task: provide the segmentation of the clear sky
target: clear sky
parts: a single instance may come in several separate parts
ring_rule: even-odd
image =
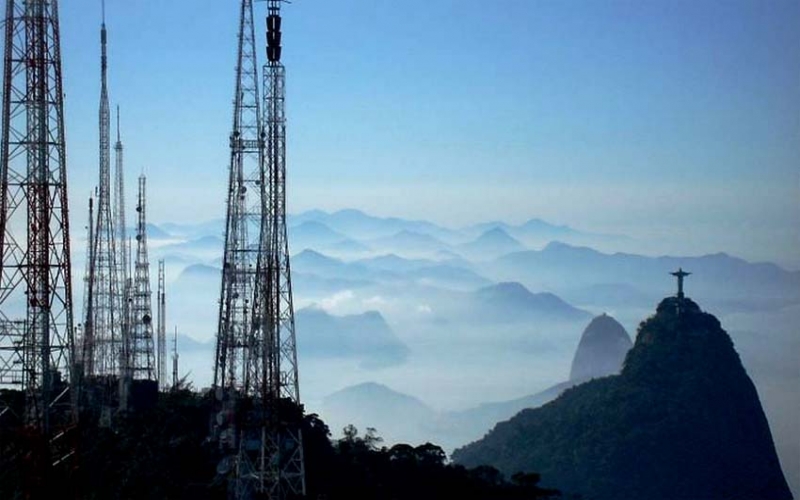
[[[787,0],[560,0],[339,0],[297,0],[284,7],[284,62],[287,67],[289,210],[359,208],[375,214],[425,218],[451,226],[496,219],[520,222],[534,216],[588,230],[618,232],[658,242],[656,253],[696,253],[725,251],[753,259],[770,259],[800,269],[800,2]],[[151,221],[214,219],[223,216],[238,9],[238,0],[107,0],[111,101],[121,105],[129,201],[134,199],[135,174],[147,172]],[[61,1],[62,38],[73,228],[84,226],[85,200],[96,183],[100,0]],[[256,4],[258,40],[262,45],[265,4]]]

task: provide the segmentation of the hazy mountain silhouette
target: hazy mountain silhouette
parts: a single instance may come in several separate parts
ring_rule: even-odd
[[[359,256],[373,251],[370,247],[360,242],[353,239],[348,238],[334,243],[321,248],[333,253],[351,256]]]
[[[486,403],[465,410],[445,412],[438,416],[433,427],[434,432],[439,438],[439,442],[448,449],[453,449],[480,438],[484,435],[499,422],[509,419],[524,409],[539,407],[557,398],[561,393],[576,384],[571,381],[566,381],[534,394],[511,400]]]
[[[573,359],[570,380],[555,385],[541,392],[508,401],[485,403],[473,408],[456,412],[447,412],[441,415],[438,421],[438,429],[445,437],[443,444],[455,447],[480,438],[498,422],[507,420],[523,409],[539,407],[553,400],[567,389],[590,378],[619,373],[626,354],[632,344],[623,327],[608,315],[602,315],[592,319],[584,331]]]
[[[588,319],[592,316],[588,312],[575,308],[557,296],[551,293],[533,293],[520,283],[514,282],[505,282],[481,288],[472,294],[472,313],[480,316],[487,321],[515,321],[536,318],[542,319],[572,321]]]
[[[405,229],[392,235],[366,241],[367,245],[374,248],[390,251],[397,254],[412,256],[425,256],[432,255],[443,250],[449,250],[450,246],[437,238],[428,234],[416,232]]]
[[[223,237],[225,229],[225,220],[220,218],[196,223],[182,223],[166,222],[157,224],[161,229],[175,237],[190,239],[196,239],[205,236],[212,236]]]
[[[571,367],[570,381],[576,382],[618,374],[627,353],[633,345],[630,338],[622,325],[610,316],[603,314],[594,318],[586,328],[583,333]]]
[[[372,280],[363,279],[327,278],[311,273],[293,272],[292,277],[293,289],[296,297],[301,298],[309,298],[332,295],[343,290],[352,290],[371,286],[375,284]]]
[[[302,356],[350,358],[357,359],[363,367],[373,369],[399,364],[405,361],[410,350],[395,334],[380,313],[371,311],[356,315],[334,316],[321,309],[314,307],[308,307],[296,311],[296,329],[303,334],[297,336],[298,351]]]
[[[333,230],[321,222],[311,220],[300,224],[288,227],[288,231],[290,240],[295,249],[316,248],[320,248],[348,238],[348,236]]]
[[[290,217],[291,223],[296,224],[308,221],[320,222],[333,229],[348,235],[353,238],[360,240],[366,240],[390,236],[402,231],[407,231],[434,236],[448,240],[461,238],[457,232],[442,227],[427,221],[417,220],[408,220],[394,217],[384,218],[372,216],[355,209],[346,209],[331,213],[319,210],[313,210]]]
[[[644,291],[664,287],[662,282],[653,282],[652,276],[662,276],[665,284],[669,278],[668,273],[679,267],[687,268],[698,274],[702,274],[704,279],[693,286],[693,294],[718,299],[732,297],[793,298],[800,299],[800,272],[789,272],[772,263],[753,263],[721,253],[696,257],[649,257],[626,253],[605,254],[587,247],[577,247],[555,241],[539,251],[533,250],[515,253],[497,258],[492,269],[501,276],[513,277],[524,283],[533,283],[560,291],[604,283],[625,283]]]
[[[194,264],[185,268],[180,274],[174,286],[195,286],[197,285],[206,286],[213,282],[218,286],[221,279],[221,270],[215,267],[202,264]]]
[[[539,470],[547,485],[560,485],[564,491],[579,493],[587,500],[646,498],[650,500],[699,499],[707,500],[736,498],[782,500],[792,499],[783,475],[756,389],[745,371],[731,341],[715,317],[704,312],[690,299],[666,298],[659,304],[656,315],[643,322],[621,374],[594,380],[568,390],[551,403],[535,410],[524,410],[507,422],[500,423],[483,439],[453,452],[453,460],[464,465],[490,464],[509,474],[521,470]]]
[[[553,400],[563,392],[581,381],[577,379],[572,379],[553,386],[540,392],[511,400],[485,403],[465,410],[436,413],[434,420],[427,413],[421,414],[414,412],[403,417],[407,421],[413,414],[425,420],[403,422],[410,440],[430,440],[435,437],[437,442],[447,449],[451,449],[482,437],[498,422],[509,419],[523,409],[539,407]],[[622,366],[623,358],[616,358],[616,366],[609,366],[608,352],[616,352],[620,344],[619,332],[612,326],[611,322],[616,323],[612,318],[600,316],[594,319],[584,331],[582,338],[589,338],[588,345],[584,341],[576,351],[573,366],[586,365],[577,370],[596,374],[605,369],[603,375],[618,373]],[[379,406],[384,405],[383,397],[370,399],[365,395],[370,393],[365,390],[364,395],[357,408],[348,410],[340,409],[348,415],[360,412],[372,415],[380,415],[380,424],[371,424],[379,429],[392,428],[398,425],[392,412],[386,412]],[[412,402],[417,401],[411,396],[391,391],[398,402]],[[331,411],[330,415],[339,421],[343,421],[344,417]],[[621,334],[627,336],[623,329]]]
[[[351,423],[363,431],[369,426],[376,428],[381,436],[389,442],[417,442],[421,433],[421,426],[433,421],[435,414],[434,410],[418,399],[395,391],[384,385],[372,382],[367,382],[340,390],[324,399],[321,412],[335,436],[340,434],[343,427]]]
[[[197,258],[210,258],[222,256],[224,249],[224,242],[220,237],[214,236],[202,236],[202,237],[184,242],[165,245],[154,249],[154,253],[164,255],[172,253],[182,255],[190,255]]]
[[[637,307],[650,308],[659,298],[657,292],[645,292],[631,285],[623,283],[600,283],[592,285],[561,291],[565,300],[578,305],[591,305],[603,308],[612,308],[619,307],[626,308]]]
[[[478,287],[486,286],[492,283],[490,280],[466,268],[443,264],[439,264],[410,271],[406,274],[413,279],[419,284],[457,290],[473,290]]]
[[[185,334],[178,333],[177,338],[177,346],[179,355],[184,354],[184,355],[192,353],[201,352],[207,353],[213,357],[216,341],[212,340],[204,342],[199,341]],[[173,336],[172,332],[167,332],[168,342],[168,354],[170,361],[168,364],[170,366],[173,346]]]
[[[468,243],[459,246],[458,251],[477,260],[488,260],[506,254],[525,250],[527,248],[523,244],[509,235],[506,231],[499,227],[494,227],[484,232],[474,240]]]
[[[403,273],[438,264],[435,260],[427,259],[409,259],[401,257],[393,253],[382,255],[356,261],[356,262],[372,269],[384,271],[389,271],[397,273]]]
[[[326,251],[333,251],[345,253],[355,253],[368,251],[369,247],[357,241],[342,233],[333,230],[321,222],[310,220],[288,228],[290,246],[293,251],[308,249]]]
[[[520,225],[513,225],[500,221],[495,221],[477,224],[465,228],[465,231],[474,234],[480,234],[496,228],[500,228],[505,232],[520,238],[535,239],[562,239],[566,236],[584,234],[565,225],[557,225],[551,224],[540,219],[532,219]]]
[[[533,218],[522,224],[514,225],[499,221],[476,224],[463,229],[465,233],[475,236],[495,228],[499,228],[517,240],[529,246],[538,247],[554,241],[563,241],[575,244],[591,244],[596,243],[615,246],[628,242],[629,238],[625,236],[595,233],[577,230],[568,226],[553,224],[537,218]]]
[[[311,274],[327,278],[339,278],[349,280],[372,280],[386,274],[373,272],[361,264],[354,262],[346,262],[342,260],[328,256],[316,251],[307,249],[291,257],[292,270],[300,273]]]
[[[293,271],[305,278],[306,284],[310,284],[309,279],[312,275],[321,280],[339,280],[345,289],[363,286],[370,283],[413,284],[456,290],[473,290],[478,287],[489,285],[491,281],[469,269],[425,259],[406,259],[393,254],[367,259],[348,262],[328,256],[312,250],[305,250],[292,257]],[[319,287],[304,289],[318,291]],[[347,286],[348,282],[352,282],[354,286]]]
[[[221,269],[203,264],[194,264],[185,268],[172,283],[167,284],[167,325],[174,325],[175,318],[179,318],[180,331],[189,333],[193,338],[212,338],[216,333],[218,323],[218,296],[221,284]],[[151,266],[151,277],[155,274]],[[155,309],[155,295],[152,302]]]

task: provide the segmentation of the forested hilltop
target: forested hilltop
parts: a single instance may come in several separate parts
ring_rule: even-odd
[[[754,385],[746,373],[727,333],[713,315],[706,314],[691,299],[674,297],[662,300],[655,315],[641,323],[635,345],[628,354],[621,375],[596,379],[566,391],[561,397],[539,409],[525,410],[507,422],[500,423],[485,438],[455,451],[454,462],[468,466],[488,463],[502,471],[535,470],[542,472],[544,485],[558,485],[566,491],[579,492],[585,500],[626,500],[637,498],[652,500],[740,499],[787,500],[792,498],[781,470],[769,428]]]

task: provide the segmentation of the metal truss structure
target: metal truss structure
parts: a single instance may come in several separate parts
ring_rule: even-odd
[[[230,139],[231,155],[229,177],[225,247],[222,275],[214,382],[220,404],[215,435],[227,457],[221,467],[229,476],[229,493],[232,498],[251,498],[257,494],[280,500],[305,494],[305,478],[300,420],[301,416],[290,268],[286,226],[284,68],[281,62],[281,21],[279,0],[269,0],[267,22],[267,64],[263,69],[264,95],[259,97],[252,0],[241,1],[233,128]]]
[[[156,380],[155,376],[153,322],[147,241],[146,224],[146,179],[143,174],[139,179],[138,202],[136,208],[138,218],[136,238],[137,248],[133,282],[130,325],[130,334],[126,343],[126,350],[129,354],[126,360],[124,369],[126,381],[139,380]]]
[[[86,314],[83,324],[83,368],[86,378],[103,377],[109,378],[120,376],[126,355],[122,326],[124,321],[123,304],[119,271],[119,256],[117,252],[117,235],[114,229],[114,219],[112,215],[110,158],[110,115],[107,82],[107,32],[104,18],[101,29],[101,91],[99,113],[99,178],[95,227],[93,236],[88,284],[89,292],[85,299],[90,302],[85,306]]]
[[[49,443],[49,465],[58,463],[70,452],[58,449],[57,437],[76,420],[74,393],[70,394],[74,354],[73,306],[71,273],[62,75],[58,6],[57,0],[7,0],[6,4],[2,107],[2,141],[0,147],[0,305],[0,387],[21,390],[25,395],[24,423]]]
[[[165,260],[158,260],[158,267],[157,311],[157,352],[156,379],[161,390],[166,390],[168,385],[166,367],[166,304],[165,281]]]

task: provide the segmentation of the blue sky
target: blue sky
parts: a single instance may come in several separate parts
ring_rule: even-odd
[[[354,0],[328,1],[298,0],[284,7],[284,61],[287,67],[290,211],[357,207],[376,214],[427,218],[450,226],[501,218],[515,223],[535,216],[589,230],[619,232],[653,242],[652,253],[698,253],[724,250],[753,259],[769,259],[800,268],[800,32],[800,5],[797,1],[511,0]],[[216,218],[223,216],[238,8],[236,0],[171,0],[167,2],[107,0],[110,53],[110,93],[113,104],[121,104],[130,201],[138,172],[148,173],[152,221]],[[75,0],[61,4],[70,184],[75,227],[82,227],[85,200],[96,181],[100,0]],[[258,28],[263,31],[264,4],[256,5]]]

